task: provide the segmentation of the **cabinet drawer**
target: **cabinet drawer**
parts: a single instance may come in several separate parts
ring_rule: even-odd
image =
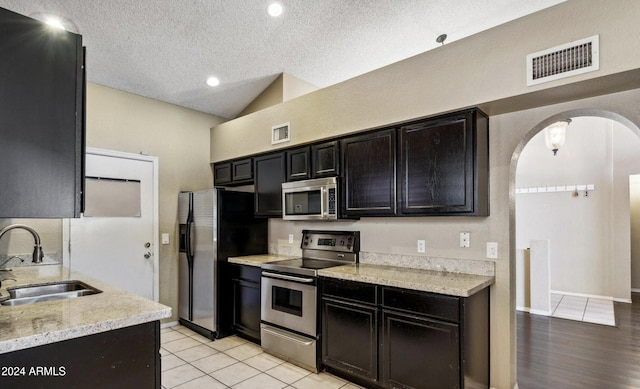
[[[233,279],[243,280],[256,283],[261,283],[261,268],[245,265],[241,265],[231,264],[231,274]]]
[[[347,281],[329,278],[322,278],[322,293],[323,297],[328,296],[337,297],[343,299],[377,305],[378,304],[377,291],[376,285],[351,281]]]
[[[382,293],[382,305],[386,308],[390,308],[414,313],[418,313],[450,321],[459,322],[460,318],[459,307],[460,306],[459,297],[441,295],[423,292],[383,287]]]

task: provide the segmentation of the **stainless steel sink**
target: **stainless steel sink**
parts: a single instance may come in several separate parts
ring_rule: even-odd
[[[64,281],[41,284],[34,284],[22,286],[7,288],[9,294],[9,298],[1,302],[0,305],[11,306],[30,304],[41,302],[73,298],[100,293],[101,291],[81,281],[74,280]]]

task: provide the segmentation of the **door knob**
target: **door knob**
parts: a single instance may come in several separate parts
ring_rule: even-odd
[[[144,245],[145,248],[149,248],[151,245],[151,243],[150,242],[146,242]]]
[[[148,259],[152,256],[152,253],[150,252],[146,252],[144,255],[145,258]]]

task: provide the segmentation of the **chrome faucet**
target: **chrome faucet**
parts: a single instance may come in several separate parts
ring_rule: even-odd
[[[17,228],[26,230],[30,232],[34,238],[35,242],[34,250],[32,256],[32,263],[41,263],[44,257],[44,254],[42,250],[40,237],[36,231],[32,228],[26,225],[20,224],[14,224],[6,227],[0,230],[0,240],[4,235],[5,233],[9,231]]]

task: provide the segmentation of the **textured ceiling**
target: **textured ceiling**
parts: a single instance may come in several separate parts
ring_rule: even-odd
[[[437,47],[436,37],[443,33],[448,34],[448,43],[556,4],[563,0],[281,0],[285,11],[278,19],[267,16],[266,9],[271,0],[0,0],[0,7],[30,16],[40,13],[53,13],[72,20],[77,26],[87,48],[87,69],[88,81],[227,118],[233,118],[281,73],[286,73],[321,88],[334,84]],[[208,87],[204,80],[213,74],[222,81],[217,88]]]

